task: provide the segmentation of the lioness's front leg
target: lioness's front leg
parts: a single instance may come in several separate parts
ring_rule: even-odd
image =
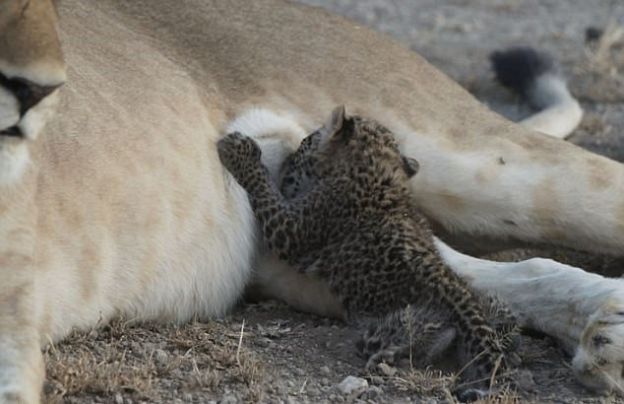
[[[34,241],[33,233],[35,214],[33,207],[31,189],[28,185],[17,185],[0,187],[0,230],[0,403],[38,403],[44,375],[44,370],[37,323],[34,261],[33,263]]]

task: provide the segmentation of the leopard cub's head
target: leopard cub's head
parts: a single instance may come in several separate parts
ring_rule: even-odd
[[[400,183],[409,179],[417,173],[419,166],[417,160],[402,155],[392,132],[376,121],[358,116],[346,116],[344,105],[334,109],[327,124],[322,128],[319,149],[319,170],[333,172],[337,170],[354,178],[370,177],[385,181],[394,180]]]
[[[404,156],[400,153],[393,134],[378,122],[357,116],[347,116],[343,105],[333,111],[327,124],[307,136],[296,151],[286,158],[281,167],[279,178],[280,190],[287,200],[304,194],[312,188],[317,181],[329,178],[343,178],[352,180],[353,184],[368,191],[381,188],[398,186],[404,188],[408,180],[418,172],[419,164],[415,159]]]
[[[376,183],[403,185],[418,172],[419,164],[415,159],[405,156],[400,153],[393,133],[378,122],[358,116],[347,116],[343,105],[333,111],[329,121],[320,131],[319,154],[317,166],[320,175],[329,175],[336,174],[345,175],[353,179],[364,180],[371,180]]]

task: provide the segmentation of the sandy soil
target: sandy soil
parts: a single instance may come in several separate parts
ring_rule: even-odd
[[[264,402],[268,403],[333,402],[454,402],[450,392],[453,381],[450,376],[417,370],[384,368],[373,374],[364,373],[364,361],[356,355],[354,344],[359,331],[338,322],[292,311],[278,302],[242,305],[228,318],[205,323],[194,323],[181,327],[150,324],[135,325],[122,321],[71,337],[65,342],[49,348],[46,353],[48,377],[45,394],[49,402],[88,403],[134,403],[145,402],[176,403],[215,403]],[[585,43],[585,30],[589,27],[605,28],[610,22],[624,23],[624,1],[612,0],[302,0],[306,3],[321,6],[387,33],[423,55],[494,109],[515,120],[529,113],[514,97],[493,83],[487,57],[492,50],[514,45],[533,45],[550,52],[559,60],[575,95],[581,100],[586,113],[583,123],[569,141],[624,161],[624,48],[614,48],[603,54]],[[550,339],[524,336],[520,351],[523,363],[515,375],[517,390],[503,393],[491,401],[499,402],[620,402],[618,398],[597,398],[574,382],[565,357]],[[349,394],[342,393],[337,385],[349,375],[363,378],[369,385]]]

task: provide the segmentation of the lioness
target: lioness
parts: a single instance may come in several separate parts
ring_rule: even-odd
[[[310,131],[334,104],[349,104],[354,112],[379,121],[396,134],[402,153],[421,162],[421,172],[411,181],[416,201],[435,224],[453,235],[531,242],[545,242],[616,254],[624,245],[624,169],[618,164],[510,122],[493,113],[417,55],[382,36],[322,11],[280,0],[150,0],[64,0],[57,11],[53,0],[2,0],[0,8],[0,402],[38,403],[43,377],[41,344],[122,313],[133,318],[184,321],[195,315],[204,317],[222,314],[238,299],[250,278],[256,244],[254,222],[245,193],[219,164],[215,144],[229,120],[253,106],[262,106]],[[285,136],[270,144],[294,149],[297,143]],[[297,303],[315,309],[313,297],[297,296]]]

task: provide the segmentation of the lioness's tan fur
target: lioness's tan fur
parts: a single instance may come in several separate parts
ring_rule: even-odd
[[[455,235],[491,236],[527,241],[545,241],[613,253],[624,247],[624,199],[621,194],[624,172],[620,165],[515,125],[489,111],[469,94],[414,53],[373,32],[325,12],[279,0],[132,0],[62,0],[59,10],[63,61],[56,30],[56,16],[51,0],[4,0],[0,5],[0,72],[8,78],[22,78],[42,86],[65,85],[21,116],[12,93],[0,85],[0,131],[12,126],[20,127],[26,139],[0,137],[0,315],[0,402],[38,402],[43,375],[39,344],[65,336],[73,327],[89,327],[120,313],[133,318],[183,321],[194,316],[222,315],[239,297],[251,276],[256,243],[254,225],[245,194],[219,165],[214,144],[230,121],[254,105],[277,112],[307,129],[314,128],[333,106],[344,102],[352,112],[376,119],[397,133],[404,153],[420,161],[421,171],[413,181],[414,196],[433,220]],[[314,307],[315,295],[297,297],[301,306]],[[271,285],[270,271],[263,279]]]

